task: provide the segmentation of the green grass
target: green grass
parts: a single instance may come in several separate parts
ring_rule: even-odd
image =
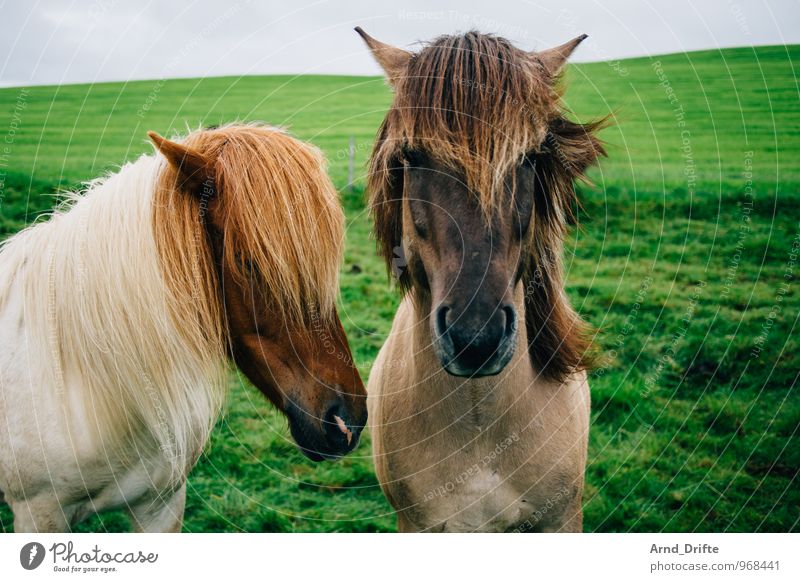
[[[582,188],[581,224],[567,244],[568,291],[579,311],[598,328],[607,360],[592,376],[593,420],[584,504],[587,531],[797,531],[800,508],[797,380],[800,369],[798,255],[791,250],[800,240],[800,97],[793,62],[800,59],[800,46],[731,49],[622,61],[621,68],[599,63],[571,67],[565,100],[580,120],[612,114],[615,125],[603,132],[611,155],[592,174],[595,186]],[[165,133],[234,120],[260,120],[288,126],[298,136],[321,145],[330,159],[332,179],[341,187],[348,216],[347,252],[342,274],[342,316],[364,377],[389,329],[397,299],[375,254],[363,203],[363,169],[374,135],[391,97],[381,79],[350,77],[249,77],[32,88],[0,90],[1,230],[11,234],[53,205],[52,191],[72,187],[150,149],[144,133],[151,128]],[[366,439],[356,453],[336,464],[313,465],[294,449],[284,422],[252,387],[234,377],[228,407],[202,460],[190,476],[186,531],[389,531],[395,521],[376,484]],[[125,529],[126,517],[112,512],[80,526],[81,531]],[[351,135],[356,140],[357,176],[355,192],[346,191],[346,148]],[[11,513],[1,508],[0,523],[9,530]]]

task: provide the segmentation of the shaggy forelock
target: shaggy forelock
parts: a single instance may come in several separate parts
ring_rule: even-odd
[[[395,82],[395,99],[385,123],[385,138],[375,155],[387,163],[405,147],[424,149],[462,175],[469,189],[479,195],[486,209],[491,209],[495,195],[508,172],[529,152],[536,151],[545,139],[549,119],[556,111],[557,96],[544,71],[532,57],[503,38],[471,32],[462,36],[441,36],[411,57],[406,74]]]

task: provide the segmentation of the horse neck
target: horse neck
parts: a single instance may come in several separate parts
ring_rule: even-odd
[[[161,162],[145,155],[106,180],[94,182],[84,196],[77,196],[69,209],[30,231],[35,244],[23,245],[24,252],[30,258],[24,279],[27,310],[42,352],[41,358],[52,375],[50,382],[55,393],[79,394],[84,406],[73,408],[73,418],[80,423],[85,415],[97,430],[95,438],[115,448],[130,449],[132,444],[161,449],[170,462],[172,472],[178,476],[196,459],[214,422],[224,394],[224,362],[217,361],[209,351],[198,353],[180,332],[170,307],[174,299],[166,288],[153,233],[153,191]]]

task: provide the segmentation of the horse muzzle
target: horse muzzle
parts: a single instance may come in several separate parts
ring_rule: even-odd
[[[496,375],[502,371],[514,355],[517,339],[517,322],[516,311],[512,305],[503,305],[485,319],[457,316],[452,308],[443,303],[435,311],[432,318],[434,349],[445,371],[454,376],[469,377],[480,377]]]
[[[337,460],[356,448],[362,431],[367,422],[367,415],[365,402],[355,407],[347,406],[344,399],[338,396],[320,416],[309,413],[293,403],[288,404],[285,411],[289,422],[290,431],[298,447],[305,456],[316,462],[327,460]]]

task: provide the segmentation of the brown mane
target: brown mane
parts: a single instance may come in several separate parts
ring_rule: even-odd
[[[472,31],[463,35],[439,37],[410,58],[405,73],[392,80],[395,98],[380,129],[370,162],[368,185],[378,247],[390,270],[398,254],[402,238],[403,148],[419,148],[427,151],[462,175],[470,191],[476,193],[485,212],[491,213],[495,206],[495,194],[525,156],[533,155],[536,161],[537,178],[532,226],[526,248],[528,258],[523,277],[529,350],[533,365],[545,376],[557,380],[588,364],[587,351],[589,343],[586,325],[572,309],[564,293],[561,252],[566,229],[573,221],[577,200],[574,184],[605,150],[596,135],[603,122],[580,124],[568,119],[561,102],[558,81],[534,55],[516,48],[508,40]],[[399,284],[405,291],[413,285],[407,270],[399,276]]]

